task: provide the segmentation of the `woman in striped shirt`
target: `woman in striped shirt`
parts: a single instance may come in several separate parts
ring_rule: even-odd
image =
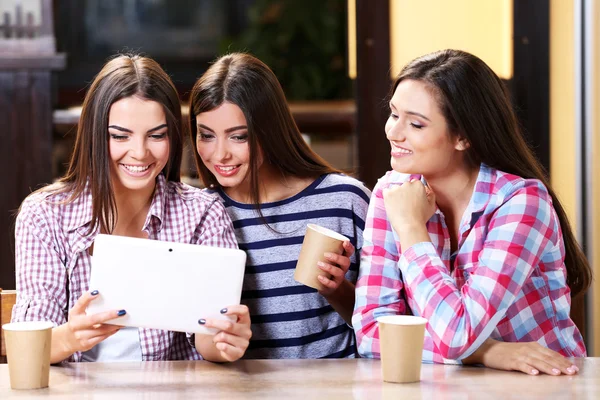
[[[354,303],[354,286],[358,269],[358,260],[353,253],[362,247],[362,233],[370,192],[361,183],[331,167],[308,147],[298,130],[290,112],[283,92],[273,72],[259,60],[247,54],[230,54],[217,60],[197,82],[190,96],[190,131],[197,148],[196,161],[202,179],[223,201],[232,219],[240,248],[246,251],[248,256],[241,302],[249,307],[252,317],[252,337],[245,358],[336,358],[356,356],[355,337],[349,324]],[[320,292],[294,281],[293,275],[307,223],[315,223],[339,232],[351,240],[345,244],[345,255],[329,254],[329,262],[320,266],[324,272],[320,279],[326,288]],[[325,273],[332,274],[329,280]]]
[[[532,374],[543,372],[555,374],[576,372],[576,367],[557,355],[580,357],[586,354],[582,336],[569,316],[572,296],[583,295],[591,279],[590,267],[573,235],[564,210],[550,186],[542,168],[524,141],[503,83],[483,61],[465,51],[445,50],[418,58],[404,67],[393,86],[389,116],[385,129],[391,148],[391,170],[375,186],[368,213],[353,322],[361,355],[379,357],[379,339],[376,317],[404,313],[406,309],[405,297],[411,312],[428,319],[423,360],[438,362],[461,360],[465,363],[482,362],[499,368],[516,369]],[[507,363],[503,355],[505,349],[518,349],[523,347],[493,341],[488,338],[504,342],[534,342],[518,361]]]
[[[238,317],[238,322],[206,320],[205,325],[221,330],[219,334],[193,337],[185,334],[153,329],[123,328],[103,322],[125,315],[126,310],[116,310],[90,315],[85,312],[87,305],[103,294],[89,287],[93,243],[98,233],[235,248],[236,243],[230,220],[222,205],[204,192],[180,182],[180,167],[183,147],[181,109],[176,89],[168,76],[155,61],[145,57],[121,55],[108,62],[92,82],[84,101],[73,154],[67,174],[56,183],[27,196],[20,209],[15,230],[17,299],[12,316],[13,321],[52,321],[55,326],[52,333],[51,362],[70,361],[133,361],[205,358],[214,361],[230,361],[240,358],[247,347],[251,333],[248,309],[240,305],[228,307],[223,313]]]

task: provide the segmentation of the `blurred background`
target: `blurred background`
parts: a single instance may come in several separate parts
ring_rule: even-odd
[[[371,188],[389,167],[389,147],[382,130],[388,113],[386,105],[391,81],[405,63],[420,55],[447,47],[470,51],[485,60],[507,84],[525,134],[559,194],[596,273],[600,270],[600,197],[599,165],[600,111],[600,0],[167,0],[0,0],[0,117],[2,188],[0,199],[0,287],[14,290],[14,212],[28,193],[62,175],[68,162],[86,88],[109,57],[119,52],[137,51],[156,59],[171,76],[179,92],[184,108],[193,84],[217,56],[233,51],[246,51],[258,56],[274,70],[284,89],[297,124],[312,147],[328,161],[365,182]],[[590,355],[600,355],[600,285],[596,280],[585,298],[574,299],[572,315],[584,333]],[[187,148],[182,171],[187,182],[199,185],[191,160],[191,148]]]

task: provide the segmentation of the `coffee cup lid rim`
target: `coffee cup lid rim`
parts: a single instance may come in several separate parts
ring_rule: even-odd
[[[25,321],[21,322],[13,322],[2,325],[2,329],[6,331],[24,331],[43,330],[54,327],[53,323],[49,321]]]
[[[376,318],[377,323],[384,323],[398,325],[420,325],[425,324],[428,322],[425,318],[417,316],[407,315],[388,315],[382,316]]]
[[[307,225],[307,227],[313,230],[332,238],[342,241],[349,241],[349,240],[346,236],[342,235],[339,233],[328,228],[315,224],[311,224],[313,223]]]

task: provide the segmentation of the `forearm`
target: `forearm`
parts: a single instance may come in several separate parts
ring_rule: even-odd
[[[51,351],[50,362],[51,364],[55,364],[60,362],[66,359],[72,355],[75,351],[73,350],[72,343],[70,336],[70,332],[67,330],[66,323],[65,325],[61,325],[52,329]]]
[[[394,226],[394,229],[398,235],[400,240],[401,248],[405,251],[412,246],[417,243],[426,242],[430,242],[431,240],[425,224],[412,223],[410,224],[405,224],[398,226]]]
[[[329,303],[340,316],[350,325],[352,324],[352,314],[354,309],[355,295],[355,285],[346,279],[344,279],[338,288],[330,295],[325,297]]]
[[[222,356],[221,352],[217,349],[215,344],[213,341],[213,335],[205,334],[201,334],[195,333],[195,343],[196,349],[200,354],[204,360],[215,362],[226,362],[227,360]]]
[[[464,358],[461,362],[466,365],[477,364],[486,364],[486,357],[490,357],[490,353],[494,348],[494,347],[501,343],[501,342],[488,338],[479,348],[468,357]]]

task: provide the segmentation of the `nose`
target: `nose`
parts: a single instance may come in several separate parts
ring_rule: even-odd
[[[403,125],[400,121],[400,119],[395,120],[390,117],[387,122],[385,128],[386,136],[388,140],[393,141],[404,141],[405,137],[403,129]]]
[[[149,152],[145,135],[138,135],[135,139],[131,141],[130,153],[133,158],[139,160],[143,160]]]
[[[216,160],[221,161],[228,159],[230,155],[230,152],[229,152],[227,140],[217,140],[215,151],[214,155],[215,155]]]

